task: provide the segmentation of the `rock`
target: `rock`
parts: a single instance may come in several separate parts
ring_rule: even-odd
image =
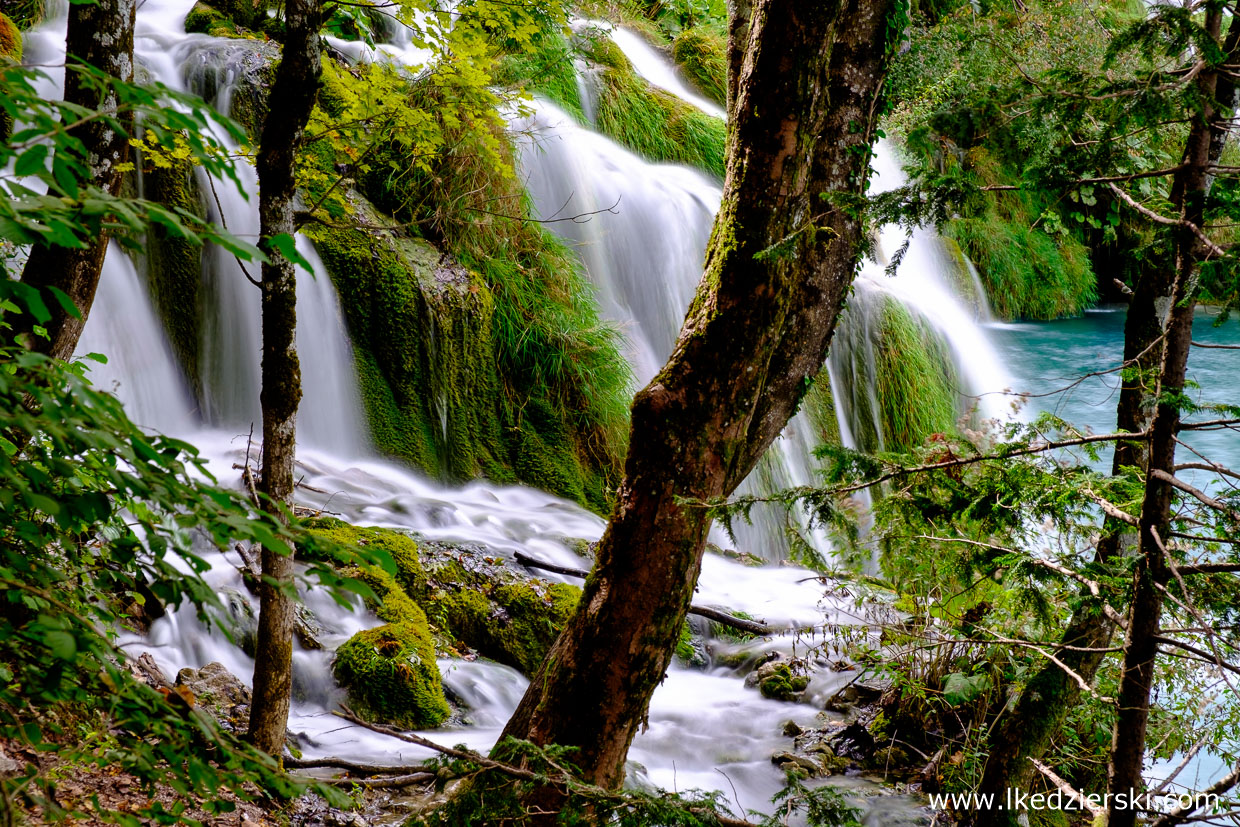
[[[795,737],[802,734],[803,730],[795,721],[790,720],[785,722],[782,729],[783,734],[788,737]]]
[[[350,703],[358,715],[371,721],[394,724],[407,729],[420,729],[439,726],[450,714],[435,657],[435,649],[425,617],[420,608],[411,602],[410,619],[357,633],[337,650],[332,670],[338,682],[348,690]]]
[[[843,756],[857,760],[863,760],[867,758],[874,752],[875,746],[874,738],[866,727],[861,722],[854,722],[829,738],[828,742],[836,755]]]
[[[781,653],[774,651],[769,651],[755,660],[753,666],[755,670],[746,676],[744,684],[747,688],[757,688],[761,681],[771,676],[778,664],[786,664],[786,660]]]
[[[23,768],[23,764],[9,757],[2,747],[0,747],[0,776],[14,775],[20,772]]]
[[[758,677],[757,682],[760,693],[765,697],[770,699],[791,702],[799,699],[808,686],[809,680],[806,676],[793,674],[791,666],[783,662],[778,663],[766,664],[755,673]]]
[[[234,641],[243,652],[252,658],[255,654],[257,641],[258,621],[254,608],[245,595],[235,589],[228,588],[223,590],[224,601],[230,632],[233,636]]]
[[[824,768],[817,762],[810,758],[785,751],[773,754],[771,758],[772,763],[786,770],[792,768],[800,769],[810,777],[816,777],[824,774]]]
[[[251,699],[250,690],[220,663],[212,662],[197,670],[186,667],[178,672],[175,683],[176,687],[183,687],[191,692],[195,703],[216,718],[224,728],[235,732],[247,729]]]
[[[323,646],[319,638],[326,632],[312,611],[302,604],[298,603],[294,607],[294,632],[298,640],[304,649],[311,650],[322,650]]]

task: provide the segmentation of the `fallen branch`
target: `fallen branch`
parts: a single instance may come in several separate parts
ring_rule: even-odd
[[[1034,758],[1029,758],[1030,762],[1053,784],[1066,795],[1091,813],[1095,818],[1105,816],[1106,811],[1101,807],[1075,789],[1046,765]]]
[[[536,773],[526,769],[499,762],[471,750],[443,746],[413,733],[366,721],[360,718],[346,706],[339,710],[333,710],[332,714],[368,729],[413,744],[517,778],[538,784],[573,788],[582,793],[605,799],[616,799],[617,793],[567,777],[558,779]],[[693,813],[703,815],[708,814],[723,827],[759,827],[752,822],[730,818],[718,813],[700,808],[689,808]]]
[[[1087,489],[1083,492],[1098,505],[1107,516],[1133,526],[1139,526],[1140,523],[1138,518],[1124,511],[1108,501],[1104,498]]]
[[[749,634],[761,636],[771,636],[777,631],[769,626],[755,621],[744,619],[716,609],[693,605],[688,610],[689,614],[701,617]],[[517,550],[515,554],[516,561],[527,568],[545,570],[563,575],[585,579],[589,573],[584,570],[547,563]]]
[[[299,759],[286,756],[283,760],[284,767],[295,769],[309,769],[324,768],[339,769],[360,775],[407,775],[419,773],[432,772],[427,766],[421,764],[411,765],[380,765],[354,762],[339,758],[331,757],[312,759]]]
[[[419,772],[388,778],[334,778],[324,779],[308,777],[303,777],[298,780],[321,784],[325,784],[346,789],[360,786],[369,789],[388,789],[401,788],[429,783],[436,779],[436,774],[428,772]]]

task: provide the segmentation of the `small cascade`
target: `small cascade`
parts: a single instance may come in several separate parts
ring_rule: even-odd
[[[101,352],[108,360],[105,365],[89,361],[91,381],[101,389],[115,392],[133,421],[143,427],[165,433],[184,434],[194,422],[193,401],[161,323],[154,312],[147,289],[130,258],[114,242],[109,245],[91,313],[76,350],[78,356]]]

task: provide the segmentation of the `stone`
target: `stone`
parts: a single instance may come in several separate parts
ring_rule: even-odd
[[[212,662],[196,670],[186,667],[178,672],[174,686],[187,688],[192,693],[196,704],[219,720],[225,728],[235,731],[243,731],[248,725],[251,691],[219,662]]]

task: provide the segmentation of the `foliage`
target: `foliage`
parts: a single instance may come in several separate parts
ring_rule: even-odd
[[[716,32],[706,28],[693,28],[682,31],[674,40],[672,46],[673,58],[693,83],[709,98],[722,106],[726,104],[728,71],[726,51],[727,47],[726,40]]]
[[[212,123],[223,128],[236,140],[243,138],[239,128],[198,99],[155,84],[141,86],[120,81],[85,65],[70,66],[85,85],[114,94],[119,102],[115,113],[82,112],[62,101],[45,100],[34,84],[44,76],[42,70],[0,63],[0,112],[14,124],[8,140],[0,144],[0,166],[13,165],[14,175],[0,180],[0,239],[19,245],[40,243],[79,248],[106,228],[125,246],[138,247],[137,239],[148,226],[159,226],[171,235],[198,245],[207,239],[246,259],[264,260],[257,248],[204,221],[194,211],[125,196],[113,196],[93,184],[83,144],[64,126],[82,117],[102,119],[118,131],[126,131],[125,117],[142,121],[148,145],[174,153],[188,148],[196,163],[215,178],[237,180],[228,152],[212,138]],[[46,301],[57,301],[7,279],[0,279],[0,298],[13,297],[36,316],[46,318]],[[6,262],[0,259],[0,276],[8,275]]]
[[[222,787],[248,799],[253,781],[273,796],[294,796],[306,788],[282,775],[271,759],[227,734],[201,712],[177,705],[135,680],[113,638],[127,614],[144,605],[148,613],[190,602],[205,621],[214,617],[218,599],[202,576],[209,566],[203,552],[245,541],[288,553],[296,535],[230,491],[215,486],[195,449],[181,441],[145,433],[127,419],[118,400],[89,386],[83,364],[66,365],[29,352],[5,348],[0,351],[0,580],[5,588],[0,607],[0,734],[67,760],[112,767],[132,774],[147,788],[162,784],[175,792],[179,803],[168,812],[157,801],[132,814],[109,814],[122,823],[137,824],[140,817],[160,823],[186,823],[179,811],[193,798],[201,806],[225,811],[233,805],[213,794]],[[67,737],[54,712],[104,716],[117,740],[102,752]],[[32,766],[0,781],[5,797],[19,794],[51,815],[58,814],[53,779],[31,777]],[[370,593],[362,583],[343,578],[329,567],[312,566],[308,574],[343,601],[342,586]],[[361,559],[391,567],[391,561],[372,555]]]

